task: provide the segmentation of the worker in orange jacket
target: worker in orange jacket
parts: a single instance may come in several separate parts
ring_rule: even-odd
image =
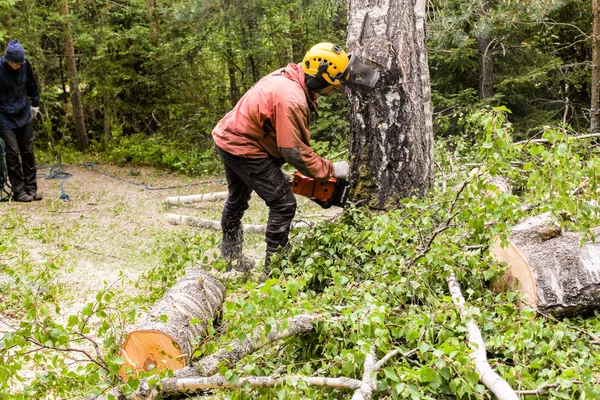
[[[304,175],[320,180],[327,180],[332,177],[347,179],[349,172],[348,162],[342,161],[334,163],[317,155],[311,147],[309,127],[311,110],[317,109],[317,96],[330,94],[344,85],[352,88],[368,90],[373,88],[380,74],[362,63],[356,56],[346,53],[340,46],[330,43],[319,43],[308,50],[301,64],[290,64],[260,79],[218,123],[212,133],[219,154],[223,162],[228,186],[228,198],[223,209],[221,222],[223,235],[220,251],[231,267],[241,270],[251,269],[254,263],[242,254],[243,234],[241,221],[253,190],[264,200],[269,209],[266,237],[265,277],[269,275],[270,257],[287,245],[291,222],[296,212],[296,199],[291,190],[291,177],[280,168],[286,162]]]

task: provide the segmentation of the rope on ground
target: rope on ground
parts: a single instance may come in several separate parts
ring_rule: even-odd
[[[9,200],[11,196],[11,188],[9,183],[7,171],[7,167],[5,161],[5,145],[4,141],[0,138],[0,201],[4,202]]]
[[[217,183],[224,184],[225,182],[224,178],[219,179],[215,179],[187,184],[162,187],[152,187],[147,184],[133,181],[122,178],[108,173],[99,169],[93,167],[94,163],[83,163],[82,165],[89,170],[94,171],[101,174],[124,182],[144,188],[145,190],[152,191],[166,190],[187,187],[203,185],[213,183]]]
[[[39,169],[50,168],[50,172],[47,174],[37,174],[47,180],[61,180],[60,185],[61,193],[59,199],[67,201],[71,200],[69,195],[65,191],[64,184],[66,180],[70,178],[73,175],[65,170],[66,166],[62,164],[58,163],[52,166],[42,166],[37,168]]]

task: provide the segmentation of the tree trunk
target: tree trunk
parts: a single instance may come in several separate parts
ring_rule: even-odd
[[[229,47],[226,52],[227,52],[227,61],[228,73],[230,85],[230,98],[232,106],[234,108],[240,98],[240,90],[237,81],[235,71],[236,70],[235,63],[235,57],[233,51]]]
[[[477,44],[479,53],[479,61],[478,65],[479,75],[479,93],[480,99],[486,99],[492,97],[494,94],[494,74],[492,52],[491,46],[492,40],[487,34],[477,40]]]
[[[432,113],[430,102],[430,84],[427,57],[425,22],[425,0],[387,0],[373,8],[369,0],[349,0],[348,51],[354,52],[365,62],[375,66],[382,74],[375,90],[367,94],[348,90],[350,107],[351,139],[350,151],[352,196],[355,201],[364,201],[373,207],[387,209],[396,207],[402,198],[414,195],[424,195],[432,184],[433,174],[433,146]]]
[[[600,132],[600,0],[592,0],[593,27],[592,50],[592,63],[591,104],[591,133],[596,133]]]
[[[70,31],[69,21],[68,23],[69,12],[67,0],[61,0],[58,4],[60,14],[63,18],[64,51],[67,62],[67,67],[69,79],[70,91],[70,95],[75,122],[76,140],[78,150],[83,151],[88,149],[88,140],[84,118],[82,98],[79,86],[77,69],[73,41]]]
[[[508,270],[500,286],[515,285],[524,297],[525,306],[534,308],[558,316],[569,315],[600,308],[600,243],[586,243],[580,247],[581,233],[561,232],[559,228],[552,224],[551,214],[547,213],[526,219],[515,226],[509,239],[508,247],[503,249],[498,239],[491,251],[495,259],[508,263]],[[600,234],[600,228],[596,228],[595,235]]]
[[[155,11],[157,7],[158,0],[147,0],[146,3],[147,15],[150,33],[150,37],[152,45],[156,45],[158,40],[158,34],[160,30],[160,23]]]
[[[199,269],[194,269],[189,271],[172,287],[167,291],[161,300],[152,307],[145,321],[133,328],[127,336],[121,351],[121,355],[125,361],[119,375],[126,376],[128,366],[136,373],[142,370],[148,371],[152,368],[158,371],[165,369],[175,370],[188,366],[193,355],[194,347],[207,330],[209,321],[215,317],[219,312],[225,296],[225,287],[214,277]]]

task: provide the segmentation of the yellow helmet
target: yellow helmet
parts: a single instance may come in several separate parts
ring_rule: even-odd
[[[349,62],[349,58],[345,51],[340,46],[336,44],[325,42],[314,45],[306,54],[302,63],[304,72],[308,75],[316,77],[322,77],[328,83],[338,89],[343,84],[340,80]]]
[[[323,94],[324,89],[328,93],[332,91],[331,85],[335,89],[339,88],[343,85],[347,87],[365,92],[372,90],[378,81],[380,75],[378,71],[370,67],[364,63],[353,53],[348,54],[338,45],[326,42],[315,44],[306,54],[302,63],[303,69],[307,77],[307,85],[309,89]]]

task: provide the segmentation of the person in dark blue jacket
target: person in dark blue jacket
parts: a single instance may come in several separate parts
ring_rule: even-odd
[[[24,47],[16,40],[11,40],[8,45],[4,56],[0,58],[0,137],[5,142],[6,161],[9,179],[11,184],[13,201],[28,202],[42,199],[41,194],[37,191],[36,170],[33,146],[34,141],[33,120],[39,112],[40,94],[31,64],[25,56]]]

